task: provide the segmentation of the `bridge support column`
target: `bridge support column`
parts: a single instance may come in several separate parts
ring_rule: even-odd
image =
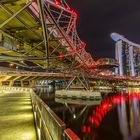
[[[14,82],[13,80],[10,80],[9,85],[9,87],[12,87]]]
[[[47,57],[46,61],[47,67],[48,69],[49,63],[49,50],[48,37],[47,26],[45,22],[45,18],[44,14],[45,16],[44,9],[44,8],[42,0],[37,0],[38,5],[39,9],[39,11],[41,22],[43,34],[45,48],[45,52]]]
[[[22,80],[19,82],[21,83],[21,87],[24,87],[24,84]]]
[[[34,87],[35,85],[35,80],[31,80],[30,83],[30,87]]]
[[[2,81],[0,81],[0,86],[2,86]]]

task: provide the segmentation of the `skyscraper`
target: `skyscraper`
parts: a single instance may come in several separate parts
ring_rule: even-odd
[[[135,76],[140,76],[140,68],[139,70],[140,64],[140,45],[132,42],[127,39],[121,35],[120,35],[116,33],[112,33],[111,36],[112,39],[116,42],[115,45],[115,58],[118,60],[119,64],[119,68],[117,68],[116,67],[115,72],[121,75],[125,75],[134,77]]]

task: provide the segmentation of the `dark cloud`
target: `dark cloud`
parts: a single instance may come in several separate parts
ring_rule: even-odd
[[[113,59],[115,52],[115,44],[110,37],[110,33],[115,32],[117,32],[125,36],[129,39],[135,42],[140,43],[140,0],[70,0],[66,2],[68,2],[72,8],[76,9],[79,15],[77,23],[77,28],[80,38],[86,42],[87,44],[87,51],[90,52],[93,57],[93,58],[97,59],[101,57],[112,57]]]

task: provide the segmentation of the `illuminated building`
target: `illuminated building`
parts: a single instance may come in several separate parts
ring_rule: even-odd
[[[135,76],[139,76],[140,74],[139,68],[140,60],[140,45],[132,42],[127,39],[121,35],[120,35],[116,33],[112,33],[111,36],[111,37],[115,42],[116,40],[115,49],[115,57],[117,61],[118,59],[119,64],[119,68],[116,68],[115,72],[120,74],[121,75],[125,75],[134,77]]]

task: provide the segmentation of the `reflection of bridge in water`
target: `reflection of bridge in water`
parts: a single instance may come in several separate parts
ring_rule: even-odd
[[[81,131],[87,135],[84,136],[88,138],[88,135],[91,135],[92,138],[92,135],[95,139],[96,135],[96,134],[92,132],[96,130],[92,129],[98,127],[102,126],[103,120],[105,120],[107,115],[114,110],[117,109],[118,120],[120,132],[122,134],[123,140],[130,140],[139,139],[140,135],[139,132],[140,128],[139,117],[140,119],[139,104],[140,98],[139,94],[132,93],[134,94],[119,94],[114,96],[110,96],[109,98],[103,100],[101,104],[101,105],[96,106],[96,107],[88,117],[85,125],[84,123]],[[120,139],[119,136],[118,138]]]

